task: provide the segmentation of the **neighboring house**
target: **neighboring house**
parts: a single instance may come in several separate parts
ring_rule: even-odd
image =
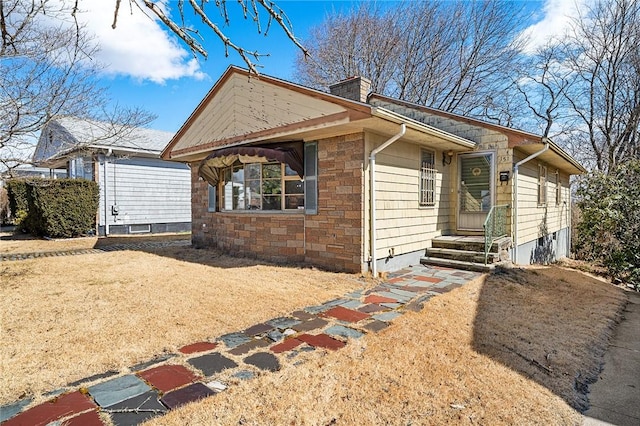
[[[99,235],[140,233],[174,232],[191,230],[190,191],[190,169],[185,165],[160,159],[160,153],[172,137],[172,133],[144,128],[118,128],[110,123],[91,121],[70,117],[61,117],[51,120],[42,131],[32,160],[40,167],[65,168],[70,178],[82,178],[98,182],[100,189],[100,201],[97,219]]]
[[[513,239],[512,258],[519,264],[549,260],[568,255],[570,234],[570,175],[584,173],[584,168],[552,142],[540,136],[369,93],[370,81],[357,77],[332,85],[330,94],[271,77],[250,75],[246,70],[230,67],[220,78],[163,151],[163,159],[190,163],[192,176],[192,243],[213,246],[231,253],[277,261],[303,262],[335,270],[383,272],[420,262],[428,249],[436,256],[435,244],[458,239],[451,236],[469,236],[471,241],[480,240],[484,252],[484,221],[498,229],[493,236],[504,236],[500,247],[508,249]],[[441,248],[439,255],[452,255]]]

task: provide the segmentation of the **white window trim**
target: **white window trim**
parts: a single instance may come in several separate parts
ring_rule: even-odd
[[[558,171],[557,169],[555,173],[556,179],[556,195],[555,193],[556,198],[555,203],[556,201],[556,206],[557,206],[561,205],[562,199],[562,186],[559,169]]]
[[[213,186],[209,184],[207,184],[207,193],[208,197],[207,202],[207,211],[210,212],[216,212],[217,202],[217,193],[218,189],[217,186]],[[214,191],[213,198],[213,206],[211,202],[212,200],[211,193],[212,189]]]
[[[420,151],[419,178],[419,193],[418,195],[419,207],[434,207],[436,204],[436,194],[437,172],[435,165],[435,160],[436,156],[435,151],[427,149],[421,148]],[[429,164],[423,161],[424,155],[426,153],[430,153],[432,161],[431,167],[427,167]]]
[[[548,175],[547,166],[542,164],[538,164],[538,176],[537,189],[538,187],[537,202],[538,206],[542,207],[547,205],[548,201]]]

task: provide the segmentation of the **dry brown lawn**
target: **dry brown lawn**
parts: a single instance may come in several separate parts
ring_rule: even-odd
[[[4,262],[0,263],[0,371],[0,404],[13,401],[25,395],[36,395],[59,388],[70,382],[112,369],[120,371],[167,351],[174,352],[183,345],[217,337],[290,312],[302,307],[320,303],[357,288],[362,288],[367,284],[354,275],[330,273],[317,270],[259,264],[250,260],[225,257],[214,251],[198,250],[187,247],[175,247],[152,252],[126,251]]]
[[[622,290],[580,272],[554,267],[510,270],[484,277],[450,293],[430,299],[421,312],[402,315],[387,329],[351,342],[336,353],[317,350],[290,358],[281,355],[282,370],[245,382],[226,374],[215,377],[231,385],[227,391],[201,402],[187,405],[149,423],[155,425],[246,424],[342,425],[363,424],[581,424],[579,410],[585,407],[585,387],[597,376],[606,342],[626,300]],[[175,247],[145,251],[125,251],[0,263],[0,405],[30,394],[43,401],[42,394],[78,379],[113,369],[126,373],[129,366],[193,342],[208,340],[372,284],[353,275],[329,273],[312,269],[274,266],[223,256],[214,251]],[[1,249],[15,252],[46,251],[56,241],[28,240],[7,250],[3,239]],[[183,356],[170,362],[185,362]],[[90,245],[105,244],[97,239]],[[111,244],[123,242],[109,238]]]
[[[576,389],[596,375],[608,336],[619,316],[626,297],[619,289],[575,271],[552,268],[514,270],[480,279],[450,293],[431,299],[420,313],[406,313],[382,332],[351,341],[344,349],[329,353],[318,351],[288,360],[279,372],[265,374],[254,380],[236,383],[221,394],[180,408],[148,423],[153,426],[254,424],[303,425],[369,425],[504,424],[581,425],[581,417],[575,409],[580,407],[584,398]]]
[[[136,235],[111,236],[107,238],[89,237],[62,239],[49,239],[34,237],[28,234],[14,234],[7,232],[2,232],[0,235],[0,254],[30,253],[78,250],[105,247],[120,244],[174,240],[189,240],[191,235],[186,233],[174,234]]]

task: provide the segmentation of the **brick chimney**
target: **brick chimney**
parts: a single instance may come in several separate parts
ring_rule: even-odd
[[[330,94],[361,102],[366,103],[367,97],[371,90],[371,81],[365,77],[354,76],[329,86]]]

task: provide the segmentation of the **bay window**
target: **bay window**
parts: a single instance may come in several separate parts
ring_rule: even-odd
[[[304,185],[298,174],[286,164],[275,162],[267,162],[265,163],[254,163],[238,164],[225,168],[222,174],[221,185],[223,189],[221,193],[223,210],[304,210]]]

